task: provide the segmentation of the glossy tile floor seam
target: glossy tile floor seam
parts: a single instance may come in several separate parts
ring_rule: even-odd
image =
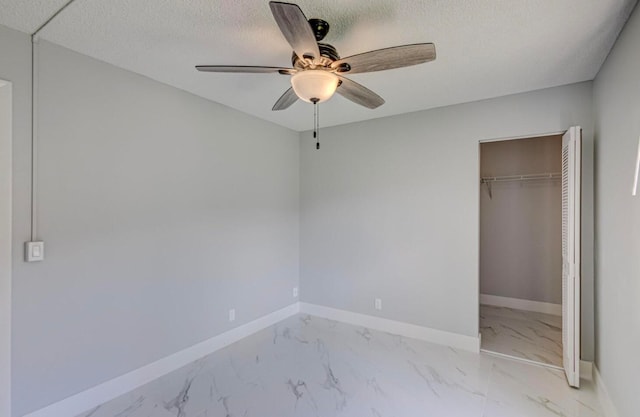
[[[487,377],[487,384],[485,394],[484,403],[483,401],[482,411],[480,415],[481,417],[485,416],[485,414],[487,407],[487,400],[489,393],[489,388],[491,384],[491,377],[492,373],[490,372]]]
[[[86,417],[327,417],[335,416],[366,417],[603,417],[592,386],[586,380],[581,390],[572,390],[566,383],[561,371],[486,355],[467,352],[443,346],[306,315],[296,315],[246,338],[79,416]]]
[[[521,358],[562,368],[562,320],[561,316],[487,305],[480,305],[480,325],[482,349],[498,353]]]

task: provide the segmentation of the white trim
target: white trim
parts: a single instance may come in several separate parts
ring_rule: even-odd
[[[301,302],[300,305],[300,312],[362,327],[435,343],[473,352],[478,353],[480,349],[480,345],[479,338],[420,326],[403,322],[342,310]]]
[[[559,136],[565,134],[567,130],[562,130],[564,131],[560,131],[545,133],[534,134],[511,137],[495,138],[487,139],[483,139],[478,142],[485,143],[505,141],[525,139],[530,139],[544,137],[555,136]]]
[[[182,367],[248,336],[273,325],[299,312],[299,303],[295,303],[286,307],[192,346],[188,348],[101,384],[31,413],[23,417],[49,417],[74,416],[102,404]]]
[[[609,395],[608,391],[598,369],[596,365],[593,366],[594,383],[596,394],[599,400],[601,406],[603,410],[603,415],[610,417],[619,417],[617,410]]]
[[[486,354],[497,357],[513,361],[526,363],[532,365],[541,367],[554,369],[562,371],[564,368],[554,365],[545,363],[524,358],[502,353],[489,350],[485,349],[480,349],[480,352]]]
[[[593,381],[593,362],[589,361],[580,360],[580,378],[585,380],[592,381]]]
[[[0,167],[0,298],[0,415],[11,416],[11,315],[12,309],[11,305],[12,299],[12,84],[4,81],[0,80],[0,99],[7,113],[0,114]]]
[[[561,316],[562,314],[562,305],[544,302],[534,301],[515,298],[506,297],[484,294],[480,294],[480,304],[496,306],[543,313]]]

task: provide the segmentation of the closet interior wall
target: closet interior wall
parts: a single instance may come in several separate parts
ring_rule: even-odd
[[[562,297],[561,276],[561,180],[556,178],[536,179],[508,179],[503,181],[480,182],[480,291],[482,295],[489,295],[556,304],[561,304]],[[556,174],[561,171],[561,135],[534,138],[481,143],[481,177],[531,176]]]

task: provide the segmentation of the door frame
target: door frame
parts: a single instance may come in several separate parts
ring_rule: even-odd
[[[567,129],[559,131],[555,131],[543,133],[538,133],[516,136],[502,137],[498,138],[484,139],[478,141],[478,170],[476,179],[481,179],[481,145],[484,143],[498,142],[505,141],[527,139],[531,139],[550,136],[557,136],[564,135],[569,130],[570,126]],[[480,192],[481,188],[479,186],[477,195],[478,219],[478,253],[477,292],[477,296],[476,305],[478,306],[477,329],[479,341],[479,347],[482,351],[482,345],[480,329],[480,319],[479,315],[480,301],[480,250],[481,238],[480,234],[481,212],[480,213],[481,196]],[[529,362],[544,366],[548,366],[538,362],[529,361],[525,359],[522,359],[523,362]],[[551,365],[547,367],[562,369]],[[582,319],[581,322],[582,327]]]
[[[4,107],[7,112],[0,115],[0,152],[0,237],[0,297],[0,415],[11,416],[11,304],[12,296],[11,292],[12,284],[12,83],[0,79],[0,112]]]

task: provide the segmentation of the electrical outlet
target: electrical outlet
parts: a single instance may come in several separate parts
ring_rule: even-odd
[[[382,300],[380,298],[376,298],[374,304],[375,309],[378,310],[382,310]]]
[[[292,293],[294,298],[298,297],[299,294],[298,287],[294,287]]]
[[[235,321],[236,316],[236,312],[235,309],[230,309],[229,312],[229,321],[231,322]]]

